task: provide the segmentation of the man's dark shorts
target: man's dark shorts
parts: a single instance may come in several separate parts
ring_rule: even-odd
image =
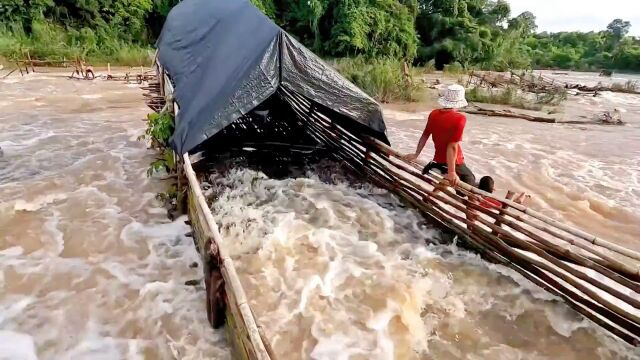
[[[476,180],[475,176],[469,168],[463,163],[463,164],[456,165],[456,172],[461,181],[475,187],[476,185]],[[423,174],[427,174],[430,170],[435,169],[439,170],[445,176],[448,172],[448,168],[447,164],[438,163],[430,162],[425,167],[422,172]]]

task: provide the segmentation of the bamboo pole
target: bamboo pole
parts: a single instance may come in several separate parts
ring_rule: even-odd
[[[579,265],[590,268],[620,284],[638,292],[640,291],[640,285],[637,283],[626,278],[595,262],[588,258],[576,254],[568,249],[563,248],[525,229],[514,222],[502,217],[498,214],[491,211],[460,197],[452,191],[447,191],[447,195],[458,201],[458,203],[464,203],[473,210],[480,211],[485,215],[495,219],[496,222],[500,221],[517,231],[527,236],[533,240],[541,244],[544,250],[551,253],[557,257],[563,257],[568,259],[572,262]],[[416,184],[422,191],[429,192],[426,188]],[[433,193],[434,197],[437,194]]]
[[[446,216],[443,217],[450,227],[455,228],[462,233],[466,233],[466,228],[463,228],[459,225],[454,223],[449,219],[456,219],[462,223],[472,223],[471,221],[453,213],[425,196],[422,204],[419,204],[420,207],[426,206],[427,203],[431,209],[428,213],[432,215],[439,212]],[[612,310],[608,307],[609,303],[603,301],[606,309],[611,312],[606,314],[610,318],[615,315],[618,325],[628,328],[633,332],[640,332],[640,327],[636,324],[630,323],[624,316],[620,316],[619,312],[621,310],[614,305]],[[514,258],[522,262],[536,263],[536,265],[544,265],[544,263],[538,261],[520,254],[516,252],[504,244],[499,252],[504,255],[506,252],[510,258]],[[485,231],[481,235],[501,244],[501,241],[496,237]],[[577,283],[561,273],[555,271],[555,275],[565,281],[569,280],[575,284]],[[406,191],[407,187],[395,187],[396,190]],[[469,233],[468,235],[473,237],[473,233]],[[546,266],[548,270],[551,267]]]
[[[17,67],[22,77],[23,76],[24,76],[20,63],[21,62],[16,62]]]
[[[231,288],[241,314],[242,319],[249,334],[251,342],[255,348],[257,359],[263,359],[268,360],[269,356],[265,348],[263,341],[260,336],[256,321],[248,305],[245,293],[235,270],[232,259],[227,253],[216,223],[201,190],[196,176],[191,164],[188,153],[183,154],[184,169],[188,179],[192,191],[196,198],[197,204],[200,208],[200,212],[204,214],[205,220],[213,239],[216,244],[219,256],[222,260],[222,268],[227,275],[224,280]]]
[[[2,77],[4,79],[8,77],[10,75],[17,70],[19,69],[14,69],[12,70],[6,74]]]
[[[602,265],[609,266],[622,274],[629,275],[636,279],[638,275],[638,269],[631,267],[625,263],[621,262],[616,259],[605,254],[589,245],[585,244],[580,241],[576,241],[554,231],[547,226],[537,224],[524,218],[516,216],[510,209],[503,209],[504,212],[512,217],[517,217],[517,220],[537,228],[537,229],[551,234],[560,240],[564,241],[581,248],[588,252],[607,260],[607,262],[598,262]],[[408,171],[413,175],[433,185],[436,181],[435,179],[417,172],[413,166],[410,166],[403,161],[398,160],[393,163],[400,166],[405,170]],[[462,191],[467,194],[475,194],[473,193],[462,189]],[[500,201],[504,204],[509,201],[501,199]],[[380,148],[380,144],[374,144],[379,148]],[[437,175],[429,175],[435,178]],[[489,196],[496,199],[498,198],[491,196]],[[386,149],[382,148],[383,152]]]
[[[614,326],[609,323],[604,321],[593,313],[582,307],[578,303],[586,303],[588,307],[595,307],[599,312],[604,313],[605,318],[615,318],[618,324],[634,330],[638,330],[625,319],[614,312],[596,304],[572,292],[567,288],[560,285],[556,282],[558,288],[562,289],[567,292],[568,296],[560,293],[559,295],[574,309],[619,337],[632,344],[636,344],[638,339]],[[380,172],[372,173],[368,171],[368,176],[375,180],[375,182],[382,183],[388,182],[393,183],[394,179],[387,178],[382,180]],[[439,219],[451,228],[457,228],[459,233],[463,234],[467,230],[452,222],[445,216]],[[485,246],[484,255],[499,263],[504,263],[504,260],[494,252],[488,251]],[[385,185],[395,192],[405,192],[407,187],[403,188],[390,186],[386,184]],[[526,272],[520,271],[526,277],[532,281],[536,278]],[[548,289],[550,287],[539,280],[533,282]],[[407,200],[414,204],[421,204],[412,199],[411,196],[405,196]],[[475,247],[483,248],[476,238]],[[461,222],[468,223],[469,220],[458,217]],[[425,213],[432,216],[438,213],[434,211]],[[365,155],[365,159],[371,159],[371,153]],[[544,273],[538,271],[540,276],[545,276]],[[527,262],[525,257],[525,264],[531,267]],[[474,238],[473,233],[470,233],[471,238]],[[368,165],[373,163],[368,161]]]
[[[497,218],[494,223],[496,226],[500,226],[502,225],[501,218],[503,218],[505,215],[505,211],[506,206],[502,206],[499,210],[500,218]],[[505,197],[506,199],[511,200],[514,195],[514,193],[510,191],[509,190],[507,194]]]
[[[499,229],[495,225],[485,221],[485,225],[489,226],[489,227],[493,226],[495,231]],[[464,222],[468,221],[459,216],[458,215],[458,219],[462,222]],[[631,300],[631,302],[635,301],[627,295],[626,300]],[[621,312],[619,308],[615,308],[616,312],[620,314]],[[592,293],[588,294],[594,298],[598,298],[597,295],[593,297],[594,293]],[[589,293],[589,289],[584,289],[586,288],[582,287],[582,290],[586,290],[587,293]],[[623,310],[622,314],[626,316],[627,315]],[[428,201],[428,198],[423,200]],[[463,210],[464,209],[458,208],[459,210]],[[572,283],[576,284],[576,281]],[[632,319],[635,316],[631,316]],[[452,214],[447,214],[450,215],[454,215]],[[600,300],[602,300],[601,297]]]
[[[473,187],[464,183],[460,183],[459,188],[478,195],[493,198],[515,209],[557,228],[593,244],[607,249],[633,259],[640,260],[640,253],[631,250],[624,247],[596,237],[578,229],[573,228],[556,220],[547,217],[537,212],[522,205],[509,200],[497,198],[496,196]],[[385,152],[403,161],[401,154],[378,140],[370,137],[367,141],[372,142],[379,148]],[[640,274],[640,270],[636,269],[636,273]]]
[[[632,282],[623,277],[621,277],[610,270],[602,267],[611,266],[617,268],[628,275],[635,277],[635,273],[633,269],[620,262],[594,250],[594,253],[610,261],[610,264],[597,258],[588,258],[584,257],[586,261],[592,261],[598,264],[578,262],[583,266],[592,267],[599,265],[596,270],[604,271],[603,275],[614,278],[623,285],[635,290],[640,288],[637,283]],[[410,167],[403,163],[393,162],[393,165],[407,171],[412,175],[428,182],[433,186],[432,180],[419,173],[412,167]],[[499,218],[492,212],[486,209],[473,205],[479,210],[498,220],[507,222],[511,227],[515,227],[516,231],[525,230],[516,223],[503,217]],[[569,256],[575,263],[575,256],[581,256],[567,249],[554,245],[558,250],[557,255],[564,257]],[[450,196],[454,196],[461,202],[466,201],[452,192],[450,192]],[[501,213],[511,214],[507,209],[501,209]],[[526,219],[519,218],[515,220],[527,223]],[[554,232],[550,232],[553,236],[559,236]],[[538,230],[549,230],[543,227]],[[587,250],[593,250],[589,247],[586,247]]]
[[[601,289],[626,302],[636,308],[640,308],[640,300],[616,289],[589,276],[552,256],[545,250],[532,243],[516,238],[513,234],[490,222],[485,220],[481,217],[477,217],[478,221],[500,235],[507,238],[512,242],[516,243],[519,247],[537,255],[561,269],[586,282]],[[455,201],[425,188],[419,184],[409,179],[404,178],[398,173],[387,167],[387,170],[393,173],[399,180],[409,184],[423,193],[427,201],[431,201],[431,199],[437,199],[446,204],[462,212],[467,212],[469,208],[482,211],[482,207],[465,200],[466,206],[461,204],[462,200]],[[525,231],[520,232],[532,239],[542,243],[548,247],[554,249],[555,245],[547,242],[543,239],[529,232]],[[592,267],[593,263],[575,256],[582,266]],[[498,218],[498,214],[490,213],[491,217]],[[377,161],[376,157],[371,157],[371,161]],[[450,196],[458,196],[451,193]],[[584,288],[588,292],[592,290]],[[553,270],[548,269],[546,270],[552,272]],[[638,323],[640,323],[640,318],[638,318]]]
[[[576,293],[530,263],[514,259],[511,263],[510,267],[535,284],[546,290],[552,294],[559,297],[568,305],[582,315],[596,323],[633,346],[640,346],[640,340],[634,332],[626,332],[618,321],[623,320],[623,324],[628,324],[624,319],[620,319],[617,315],[606,308]]]
[[[35,73],[35,71],[32,59],[31,58],[29,50],[27,50],[27,56],[29,63],[32,72]]]

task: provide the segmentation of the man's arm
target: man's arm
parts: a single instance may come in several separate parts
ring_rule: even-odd
[[[447,163],[448,173],[446,177],[449,181],[452,186],[458,185],[460,181],[458,176],[456,172],[456,161],[458,154],[459,142],[452,142],[447,145],[446,155],[447,159]]]
[[[456,165],[459,149],[460,149],[459,144],[461,141],[463,136],[464,128],[466,124],[466,117],[460,113],[461,118],[456,122],[452,130],[446,152],[448,173],[446,176],[446,178],[453,187],[459,184],[460,180],[456,172]]]
[[[428,123],[427,123],[419,141],[416,150],[416,152],[412,154],[408,154],[404,156],[404,159],[410,161],[415,161],[419,156],[431,135],[431,131]]]

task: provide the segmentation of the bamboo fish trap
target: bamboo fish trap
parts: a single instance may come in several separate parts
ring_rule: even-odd
[[[388,189],[412,205],[426,216],[452,230],[472,248],[480,253],[486,260],[510,267],[531,281],[564,301],[575,310],[618,337],[635,346],[640,345],[640,253],[578,230],[507,199],[500,199],[463,183],[454,190],[446,186],[437,174],[421,174],[422,165],[405,161],[399,153],[379,141],[366,136],[356,136],[314,109],[309,101],[293,93],[288,93],[291,104],[300,117],[307,119],[309,132],[323,143],[333,148],[335,154],[352,168],[380,186]],[[502,209],[488,209],[478,204],[482,197],[491,197],[502,202]]]
[[[635,346],[640,345],[640,253],[586,233],[543,215],[508,199],[500,199],[464,183],[452,190],[438,174],[421,174],[422,164],[406,162],[394,149],[371,137],[350,131],[339,122],[332,119],[329,112],[300,95],[281,86],[278,95],[288,103],[296,115],[295,121],[303,126],[306,132],[323,145],[331,149],[335,157],[359,175],[399,196],[428,218],[453,231],[465,246],[477,252],[488,261],[510,267],[525,278],[556,296],[576,311],[624,341]],[[179,158],[179,170],[187,179],[188,213],[196,244],[202,258],[206,286],[208,319],[215,328],[225,323],[234,358],[247,359],[275,359],[274,351],[250,307],[243,288],[200,186],[199,176],[194,170],[188,153]],[[173,88],[171,80],[157,64],[158,82],[151,83],[145,88],[152,93],[147,99],[151,108],[157,110],[167,105],[177,115],[179,107],[172,98]],[[489,209],[479,205],[483,197],[493,197],[503,204],[502,208]]]

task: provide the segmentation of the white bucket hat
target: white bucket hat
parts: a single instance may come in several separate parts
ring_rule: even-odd
[[[465,98],[465,90],[463,86],[455,84],[447,87],[447,88],[443,95],[438,99],[438,103],[445,108],[461,108],[467,106],[468,104]]]

